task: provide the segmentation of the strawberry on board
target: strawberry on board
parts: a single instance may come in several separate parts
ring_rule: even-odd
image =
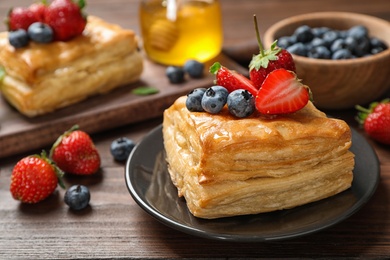
[[[215,84],[225,87],[228,91],[229,93],[235,90],[239,89],[243,89],[248,91],[255,97],[257,93],[258,90],[256,89],[251,81],[243,75],[233,70],[229,70],[229,69],[223,66],[218,62],[215,62],[210,68],[211,73],[216,75]]]
[[[60,169],[67,173],[71,173],[81,175],[87,175],[95,173],[99,170],[101,161],[100,156],[91,138],[86,132],[79,130],[77,125],[66,132],[59,137],[53,145],[50,152],[50,156]]]
[[[78,0],[76,4],[73,0],[55,0],[45,9],[45,23],[49,25],[53,29],[54,33],[54,39],[57,41],[67,41],[79,35],[81,35],[86,26],[87,20],[85,16],[82,11],[85,5],[85,0]]]
[[[64,188],[64,186],[61,180],[63,173],[51,160],[46,157],[46,153],[43,151],[41,155],[33,155],[25,157],[18,162],[13,169],[11,177],[10,191],[14,199],[19,200],[24,203],[36,203],[43,200],[53,193],[57,186],[57,184]]]
[[[256,108],[260,113],[272,115],[293,113],[303,108],[311,98],[311,93],[309,87],[301,83],[294,72],[283,69],[276,69],[268,74],[257,94],[255,102]]]
[[[277,40],[271,45],[270,49],[264,49],[259,33],[258,28],[256,16],[254,16],[254,20],[256,31],[257,39],[260,51],[258,55],[254,55],[251,60],[249,66],[250,73],[249,71],[250,78],[256,88],[259,89],[267,75],[272,71],[276,69],[283,68],[292,71],[296,72],[295,64],[292,56],[287,50],[277,47]]]
[[[357,115],[357,120],[363,127],[368,136],[377,141],[381,143],[390,145],[390,99],[386,99],[380,102],[375,102],[371,103],[368,109],[358,105],[356,108],[359,111]]]

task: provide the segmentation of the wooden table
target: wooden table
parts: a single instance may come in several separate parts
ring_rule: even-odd
[[[285,258],[289,257],[304,258],[320,257],[327,258],[383,258],[390,256],[390,148],[376,143],[368,139],[379,157],[381,172],[381,179],[377,190],[369,202],[358,212],[343,222],[317,233],[286,241],[259,243],[238,243],[210,240],[185,234],[165,226],[143,211],[130,196],[124,180],[124,164],[113,161],[109,151],[110,142],[119,136],[126,136],[138,142],[152,129],[161,123],[161,117],[155,118],[92,135],[102,158],[102,171],[91,177],[66,177],[65,181],[68,185],[78,183],[88,185],[93,196],[89,208],[78,213],[70,212],[63,201],[64,190],[58,188],[55,193],[46,200],[36,205],[24,205],[12,199],[9,189],[11,171],[17,161],[28,154],[40,152],[41,148],[2,159],[0,165],[0,259],[38,259],[53,258],[57,259],[82,258],[100,259],[149,258],[251,258]],[[261,34],[272,24],[281,19],[292,15],[316,11],[346,11],[359,12],[376,16],[390,21],[390,4],[388,0],[330,0],[326,1],[302,0],[289,1],[255,0],[222,0],[225,39],[224,48],[225,52],[242,64],[246,64],[257,48],[252,22],[253,12],[259,16]],[[95,0],[88,2],[88,12],[139,32],[137,14],[138,0]],[[363,134],[353,119],[355,111],[332,111],[332,115],[345,119],[351,126]],[[33,2],[26,0],[20,1],[2,0],[0,4],[0,11],[2,19],[11,5],[25,6]],[[2,24],[1,31],[6,28]]]

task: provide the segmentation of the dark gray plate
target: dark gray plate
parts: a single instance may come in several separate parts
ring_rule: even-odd
[[[379,161],[374,151],[362,135],[352,129],[352,146],[351,150],[355,155],[354,179],[351,188],[335,196],[329,198],[292,209],[254,215],[231,217],[211,220],[207,220],[194,217],[188,210],[184,198],[178,198],[176,187],[171,183],[164,159],[164,150],[161,125],[150,132],[134,149],[127,162],[125,174],[126,184],[131,195],[141,208],[165,225],[189,234],[206,238],[243,242],[273,241],[297,237],[320,231],[344,220],[359,210],[371,197],[375,191],[379,181],[380,173]]]

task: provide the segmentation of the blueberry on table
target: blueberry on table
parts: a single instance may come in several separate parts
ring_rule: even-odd
[[[23,29],[17,29],[19,30],[11,31],[9,33],[8,38],[10,45],[11,45],[16,48],[22,48],[28,45],[29,41],[29,37],[27,31]]]
[[[82,185],[73,185],[65,192],[64,199],[65,202],[71,209],[76,210],[80,210],[85,208],[88,206],[90,199],[90,194],[89,190],[86,186]]]
[[[166,70],[166,75],[171,83],[175,84],[180,83],[184,81],[184,77],[185,73],[183,68],[175,66],[168,66]]]
[[[251,115],[255,110],[255,100],[253,96],[249,91],[241,89],[239,89],[232,92],[228,95],[227,101],[227,105],[230,113],[235,116],[241,118],[247,117]]]
[[[110,151],[115,160],[120,161],[125,161],[129,156],[131,152],[135,146],[135,142],[130,139],[125,137],[121,137],[111,142]]]
[[[212,114],[216,114],[220,112],[226,103],[228,94],[229,94],[227,89],[221,86],[213,86],[209,88],[208,88],[204,94],[202,98],[201,104],[204,110]]]
[[[189,60],[187,61],[186,61],[183,68],[186,73],[188,73],[191,78],[199,78],[203,77],[204,69],[204,64],[196,60]]]
[[[28,29],[28,34],[31,40],[38,43],[49,43],[53,41],[54,34],[52,28],[46,24],[40,22],[36,22],[32,24],[31,24]]]
[[[187,94],[186,105],[187,109],[192,112],[200,112],[204,111],[204,110],[201,104],[203,96],[206,91],[206,88],[196,88]]]

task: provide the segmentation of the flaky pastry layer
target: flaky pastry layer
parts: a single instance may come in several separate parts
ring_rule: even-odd
[[[5,98],[22,113],[28,116],[34,116],[50,112],[54,110],[80,101],[92,95],[105,93],[119,86],[137,81],[142,73],[143,67],[142,57],[138,50],[136,34],[132,31],[124,29],[116,25],[108,23],[101,19],[93,16],[88,16],[87,26],[82,35],[66,42],[54,42],[47,44],[39,44],[32,42],[25,48],[15,49],[8,42],[8,32],[0,33],[0,66],[5,69],[6,75],[1,86],[1,90]]]
[[[341,120],[327,118],[325,114],[315,108],[311,102],[303,109],[293,114],[271,118],[256,114],[248,118],[239,119],[230,115],[226,108],[218,116],[200,112],[190,112],[186,109],[185,102],[186,97],[181,97],[168,109],[164,112],[163,134],[169,172],[173,182],[178,189],[179,196],[184,196],[191,212],[196,216],[204,218],[213,218],[258,213],[290,208],[329,197],[349,188],[353,179],[354,156],[349,150],[351,143],[351,133],[347,124]]]

